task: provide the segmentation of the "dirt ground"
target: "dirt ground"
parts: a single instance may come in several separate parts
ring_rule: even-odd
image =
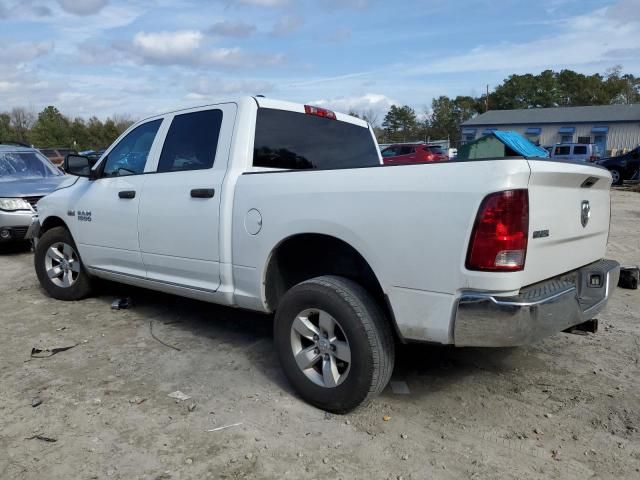
[[[321,478],[366,479],[640,478],[640,290],[617,290],[600,320],[600,332],[584,335],[559,334],[531,347],[507,349],[458,349],[417,345],[401,346],[393,380],[407,383],[409,394],[387,390],[370,405],[345,416],[328,415],[298,400],[281,372],[272,346],[271,318],[143,290],[105,283],[96,298],[69,303],[51,300],[40,289],[32,267],[32,253],[6,250],[0,254],[0,479],[200,479],[204,478],[253,479]],[[624,263],[640,263],[640,193],[616,191],[613,198],[613,220],[608,256]],[[32,348],[72,347],[48,358],[30,358]],[[116,311],[109,306],[120,294],[133,297],[133,308]],[[192,398],[180,401],[167,396],[177,389]],[[156,337],[180,350],[165,346],[152,337],[150,327]]]

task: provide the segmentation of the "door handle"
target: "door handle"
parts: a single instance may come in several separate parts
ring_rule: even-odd
[[[213,198],[215,194],[215,189],[212,189],[202,188],[200,189],[192,189],[190,193],[191,197],[196,198]]]
[[[119,198],[124,199],[131,199],[135,198],[136,192],[134,191],[120,191],[118,194]]]

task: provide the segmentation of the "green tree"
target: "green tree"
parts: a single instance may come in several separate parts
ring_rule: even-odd
[[[103,129],[103,123],[95,116],[90,118],[86,124],[87,133],[89,140],[89,144],[91,148],[102,148],[108,145],[105,141]]]
[[[121,133],[121,131],[116,124],[110,117],[103,123],[103,137],[102,135],[103,144],[101,144],[105,147],[109,145],[118,138]]]
[[[15,134],[11,126],[10,121],[10,115],[7,113],[0,113],[0,141],[16,141]]]
[[[43,111],[38,114],[38,118],[35,123],[31,131],[31,139],[34,144],[39,147],[53,146],[60,147],[67,147],[71,145],[71,132],[69,120],[65,117],[53,106],[48,106]]]
[[[557,72],[546,70],[537,75],[530,74],[520,75],[511,75],[489,95],[489,109],[513,109],[568,106],[605,105],[615,103],[633,103],[640,102],[640,80],[630,74],[622,74],[622,68],[618,66],[610,69],[603,74],[584,75],[571,70],[564,70]]]
[[[415,112],[410,106],[400,106],[392,105],[385,117],[382,124],[385,134],[385,141],[405,141],[412,140],[415,135],[419,135],[419,123]]]
[[[465,121],[471,118],[481,111],[482,107],[479,100],[469,96],[459,96],[454,99],[445,96],[441,96],[432,100],[431,111],[426,120],[426,133],[429,138],[434,139],[450,139],[451,142],[458,143],[460,136],[460,124]]]
[[[89,149],[93,147],[87,128],[85,121],[81,117],[76,117],[70,125],[72,144],[73,147],[80,151]]]

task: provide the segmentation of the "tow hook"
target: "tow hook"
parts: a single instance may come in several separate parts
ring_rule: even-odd
[[[640,278],[640,268],[636,266],[626,266],[620,268],[620,276],[618,285],[620,288],[631,289],[638,289],[638,285]]]

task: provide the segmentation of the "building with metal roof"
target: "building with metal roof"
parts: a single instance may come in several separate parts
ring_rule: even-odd
[[[511,110],[495,110],[489,111],[465,122],[461,126],[461,138],[463,143],[473,141],[496,130],[511,130],[520,133],[536,144],[543,146],[549,146],[561,143],[592,143],[597,145],[601,155],[617,154],[634,148],[640,145],[640,103],[631,105],[614,105],[525,109]]]

